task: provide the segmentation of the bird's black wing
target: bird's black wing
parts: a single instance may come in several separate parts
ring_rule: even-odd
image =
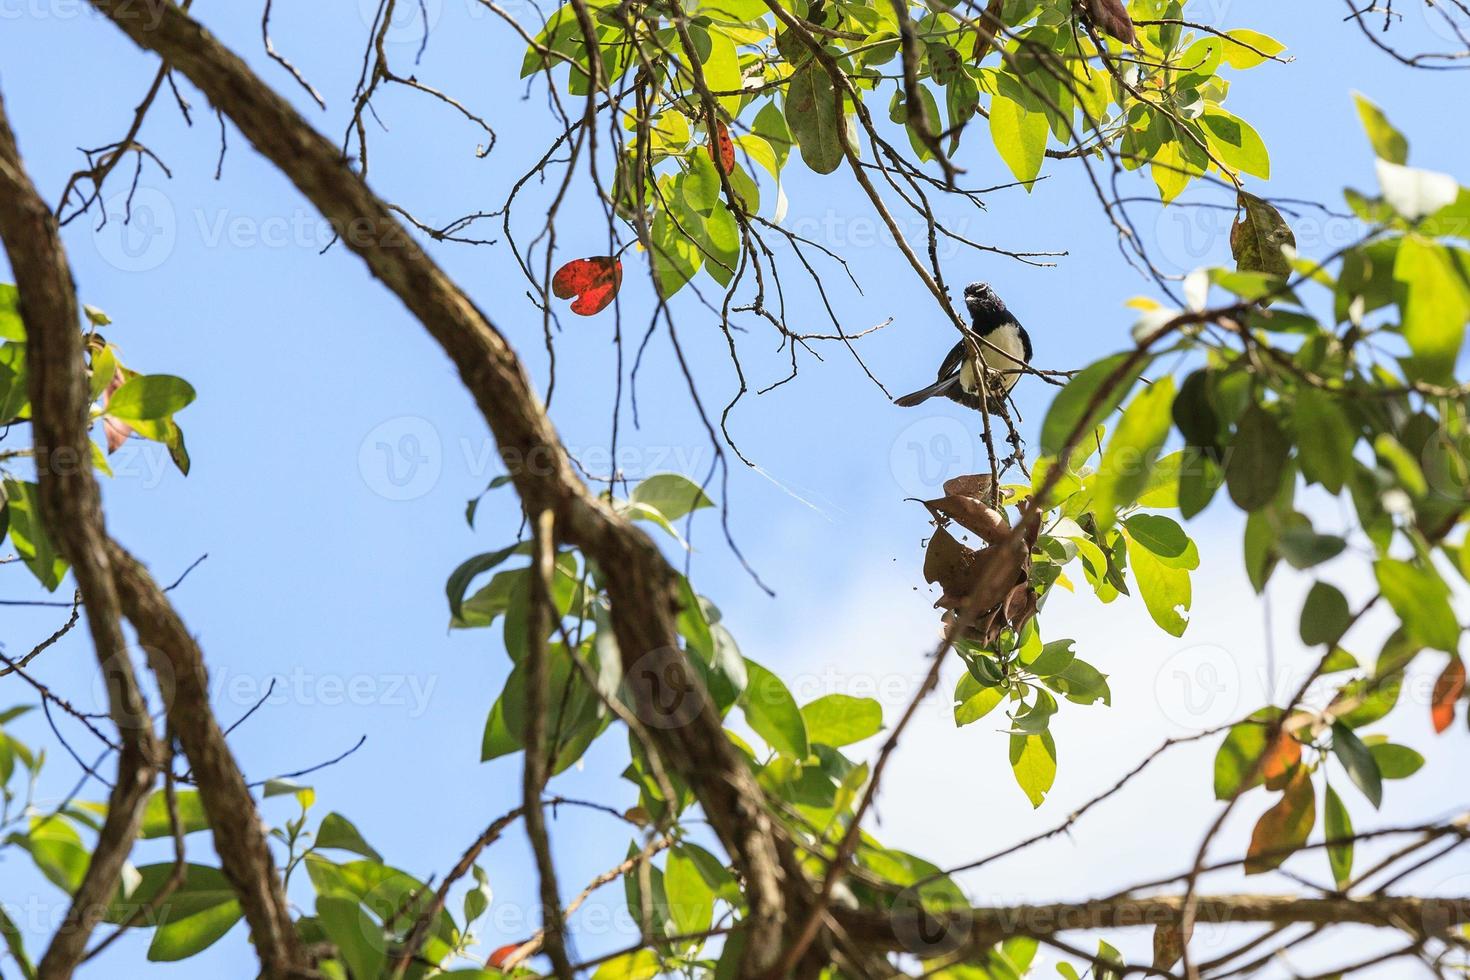
[[[937,379],[942,380],[960,372],[966,356],[966,341],[962,339],[951,349],[942,362],[936,375]]]
[[[1031,363],[1033,355],[1032,343],[1029,334],[1021,323],[1012,316],[1012,322],[1014,322],[1021,341],[1023,349],[1024,360],[1028,366]]]

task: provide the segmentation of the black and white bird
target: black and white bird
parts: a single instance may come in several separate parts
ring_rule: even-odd
[[[895,399],[895,404],[905,407],[917,405],[932,397],[942,395],[968,407],[982,409],[988,400],[992,411],[999,409],[1003,398],[1015,385],[1031,360],[1033,351],[1029,335],[988,283],[974,282],[965,287],[964,296],[974,333],[985,341],[976,344],[986,370],[978,372],[970,351],[970,340],[963,339],[953,347],[943,360],[934,383],[919,390]],[[993,389],[985,391],[989,399],[981,399],[981,389],[987,374],[999,379]]]

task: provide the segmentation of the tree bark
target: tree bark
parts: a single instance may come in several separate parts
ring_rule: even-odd
[[[739,752],[725,736],[721,719],[699,678],[683,657],[675,623],[679,605],[674,573],[651,540],[601,502],[573,473],[557,435],[510,344],[486,316],[432,260],[329,142],[237,57],[177,7],[154,0],[90,0],[137,44],[167,60],[229,117],[256,149],[278,167],[330,222],[343,241],[409,309],[452,360],[490,428],[527,514],[552,510],[560,541],[580,548],[605,576],[613,626],[637,714],[645,721],[668,717],[656,700],[659,680],[670,681],[694,702],[673,726],[648,725],[663,759],[687,781],[745,883],[748,908],[745,975],[760,975],[777,961],[788,916],[787,891],[798,900],[808,887],[790,846],[766,811],[762,793]],[[656,657],[658,676],[640,660]],[[661,677],[669,669],[683,676]]]
[[[15,275],[27,337],[27,363],[41,505],[47,530],[72,567],[81,594],[121,740],[118,777],[90,864],[66,919],[40,963],[41,977],[68,977],[85,953],[86,940],[115,894],[122,865],[136,836],[161,757],[146,704],[137,687],[119,616],[130,619],[168,698],[165,710],[192,767],[224,872],[236,889],[266,977],[309,976],[309,959],[295,931],[256,807],[210,707],[203,656],[167,599],[143,568],[107,535],[93,470],[88,413],[90,400],[74,286],[54,218],[23,171],[12,133],[0,104],[0,231]]]

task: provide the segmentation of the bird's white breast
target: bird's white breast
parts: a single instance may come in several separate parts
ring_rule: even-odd
[[[1009,391],[1020,378],[1025,360],[1024,346],[1018,328],[1013,324],[1007,324],[989,333],[979,345],[981,357],[989,370],[1002,374],[1004,390]],[[974,392],[979,391],[972,362],[967,358],[961,370],[960,385],[967,391]]]

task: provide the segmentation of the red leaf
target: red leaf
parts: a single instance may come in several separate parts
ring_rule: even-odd
[[[1263,873],[1277,868],[1297,849],[1305,843],[1315,824],[1315,793],[1306,767],[1298,767],[1283,791],[1281,799],[1262,815],[1254,828],[1244,867],[1246,875]]]
[[[552,289],[555,296],[562,299],[578,297],[571,305],[571,310],[579,315],[591,316],[601,311],[612,301],[621,285],[622,270],[620,260],[612,256],[598,256],[573,260],[563,265],[555,274],[552,281]]]
[[[735,166],[735,149],[726,124],[721,121],[717,121],[714,139],[707,143],[707,150],[712,159],[723,173],[730,174]]]
[[[1466,683],[1466,669],[1463,662],[1459,657],[1454,657],[1436,682],[1431,699],[1431,717],[1436,733],[1443,733],[1454,720],[1455,703],[1465,691]]]
[[[502,968],[508,958],[524,944],[518,942],[514,942],[498,948],[491,954],[488,960],[488,965],[494,969],[498,969]]]

